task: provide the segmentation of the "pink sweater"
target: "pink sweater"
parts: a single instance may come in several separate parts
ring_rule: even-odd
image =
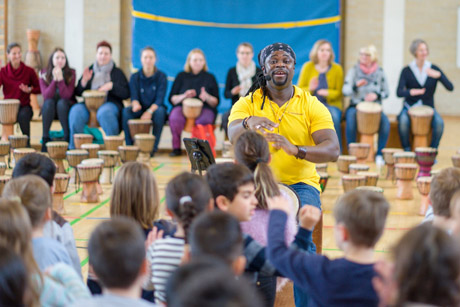
[[[72,77],[69,83],[70,84],[66,84],[64,80],[58,81],[53,80],[48,84],[45,79],[46,70],[42,70],[42,75],[39,80],[40,87],[44,100],[54,98],[57,89],[59,89],[59,96],[64,99],[74,100],[74,91],[75,87],[76,75],[75,70],[72,69]]]

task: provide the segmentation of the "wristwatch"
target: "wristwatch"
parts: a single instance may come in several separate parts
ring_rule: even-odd
[[[248,116],[250,117],[245,117],[247,118],[243,119],[242,124],[243,128],[247,130],[249,129],[248,122],[247,124],[248,120],[253,116]]]
[[[301,147],[296,145],[296,146],[298,150],[297,154],[294,156],[298,159],[305,159],[307,153],[307,149],[305,147]]]
[[[149,107],[146,111],[151,114],[153,114],[153,112]]]

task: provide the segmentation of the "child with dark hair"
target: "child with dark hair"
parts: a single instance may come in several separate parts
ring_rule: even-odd
[[[213,206],[213,201],[211,192],[208,186],[202,177],[192,174],[184,172],[173,178],[168,184],[165,191],[167,212],[177,223],[177,229],[174,235],[161,239],[155,241],[148,249],[147,255],[151,268],[152,275],[150,279],[155,289],[155,299],[156,303],[166,302],[165,291],[165,287],[167,279],[170,275],[180,264],[184,255],[184,250],[189,228],[195,217],[203,212],[212,210]]]
[[[336,222],[334,230],[337,244],[344,252],[344,258],[331,260],[322,255],[310,254],[288,249],[282,234],[286,226],[287,214],[290,208],[288,202],[280,197],[268,203],[271,210],[268,234],[268,242],[267,253],[269,259],[281,273],[292,280],[299,287],[310,295],[310,306],[378,306],[378,297],[372,286],[372,278],[376,275],[373,268],[374,262],[374,247],[383,232],[389,208],[389,204],[383,196],[377,192],[353,190],[340,197],[334,208],[334,215]],[[311,231],[319,220],[321,215],[320,209],[306,204],[300,211],[299,216],[301,227]]]
[[[25,306],[25,297],[27,286],[27,271],[24,262],[19,255],[15,253],[12,249],[0,244],[0,306]]]
[[[126,217],[116,217],[111,220],[104,222],[97,226],[91,235],[88,245],[89,262],[102,285],[104,289],[103,295],[95,296],[89,299],[78,301],[71,306],[75,307],[126,306],[134,307],[137,306],[154,306],[140,298],[141,289],[145,278],[147,275],[148,265],[145,258],[144,235],[139,225],[134,221]]]
[[[82,278],[80,261],[76,247],[73,230],[70,224],[61,216],[53,210],[52,213],[52,220],[46,223],[43,230],[43,235],[54,239],[61,243],[65,248],[72,262],[72,266]],[[13,169],[12,178],[17,178],[26,175],[36,175],[44,179],[51,189],[53,188],[54,178],[56,171],[56,167],[53,161],[49,158],[41,154],[36,153],[32,153],[25,156],[18,161]]]
[[[168,296],[168,307],[203,307],[226,306],[251,307],[259,307],[263,306],[253,286],[243,278],[236,279],[230,269],[215,259],[203,257],[205,258],[195,259],[188,263],[180,267],[173,273],[168,282],[167,290]]]
[[[217,258],[221,260],[231,267],[235,275],[241,275],[244,271],[246,260],[243,254],[243,238],[239,222],[235,217],[227,213],[220,211],[212,211],[214,212],[204,213],[197,217],[191,225],[188,237],[189,249],[191,259],[198,259],[205,256],[209,256]]]
[[[380,306],[460,306],[460,246],[458,238],[450,236],[443,230],[428,223],[424,223],[409,231],[403,236],[393,249],[393,257],[394,265],[381,261],[376,266],[376,271],[380,274],[373,279],[375,289],[380,294]]]

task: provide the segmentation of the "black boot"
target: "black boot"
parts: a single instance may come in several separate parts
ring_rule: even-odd
[[[52,140],[48,137],[43,137],[42,140],[42,145],[41,152],[47,152],[47,150],[46,143],[51,141]]]
[[[181,149],[173,149],[173,151],[168,155],[171,157],[181,156],[182,154],[182,153]]]

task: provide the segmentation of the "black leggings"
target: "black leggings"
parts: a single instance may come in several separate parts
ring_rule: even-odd
[[[56,114],[60,122],[64,132],[64,137],[65,141],[69,142],[69,122],[68,118],[69,112],[72,102],[67,99],[62,99],[57,100],[53,98],[45,99],[42,109],[43,136],[44,139],[49,139],[49,132],[52,122],[56,118]]]
[[[32,108],[29,104],[25,106],[20,106],[18,113],[18,117],[17,117],[20,128],[23,134],[28,136],[29,137],[27,145],[30,146],[30,122],[33,116],[33,113]]]

